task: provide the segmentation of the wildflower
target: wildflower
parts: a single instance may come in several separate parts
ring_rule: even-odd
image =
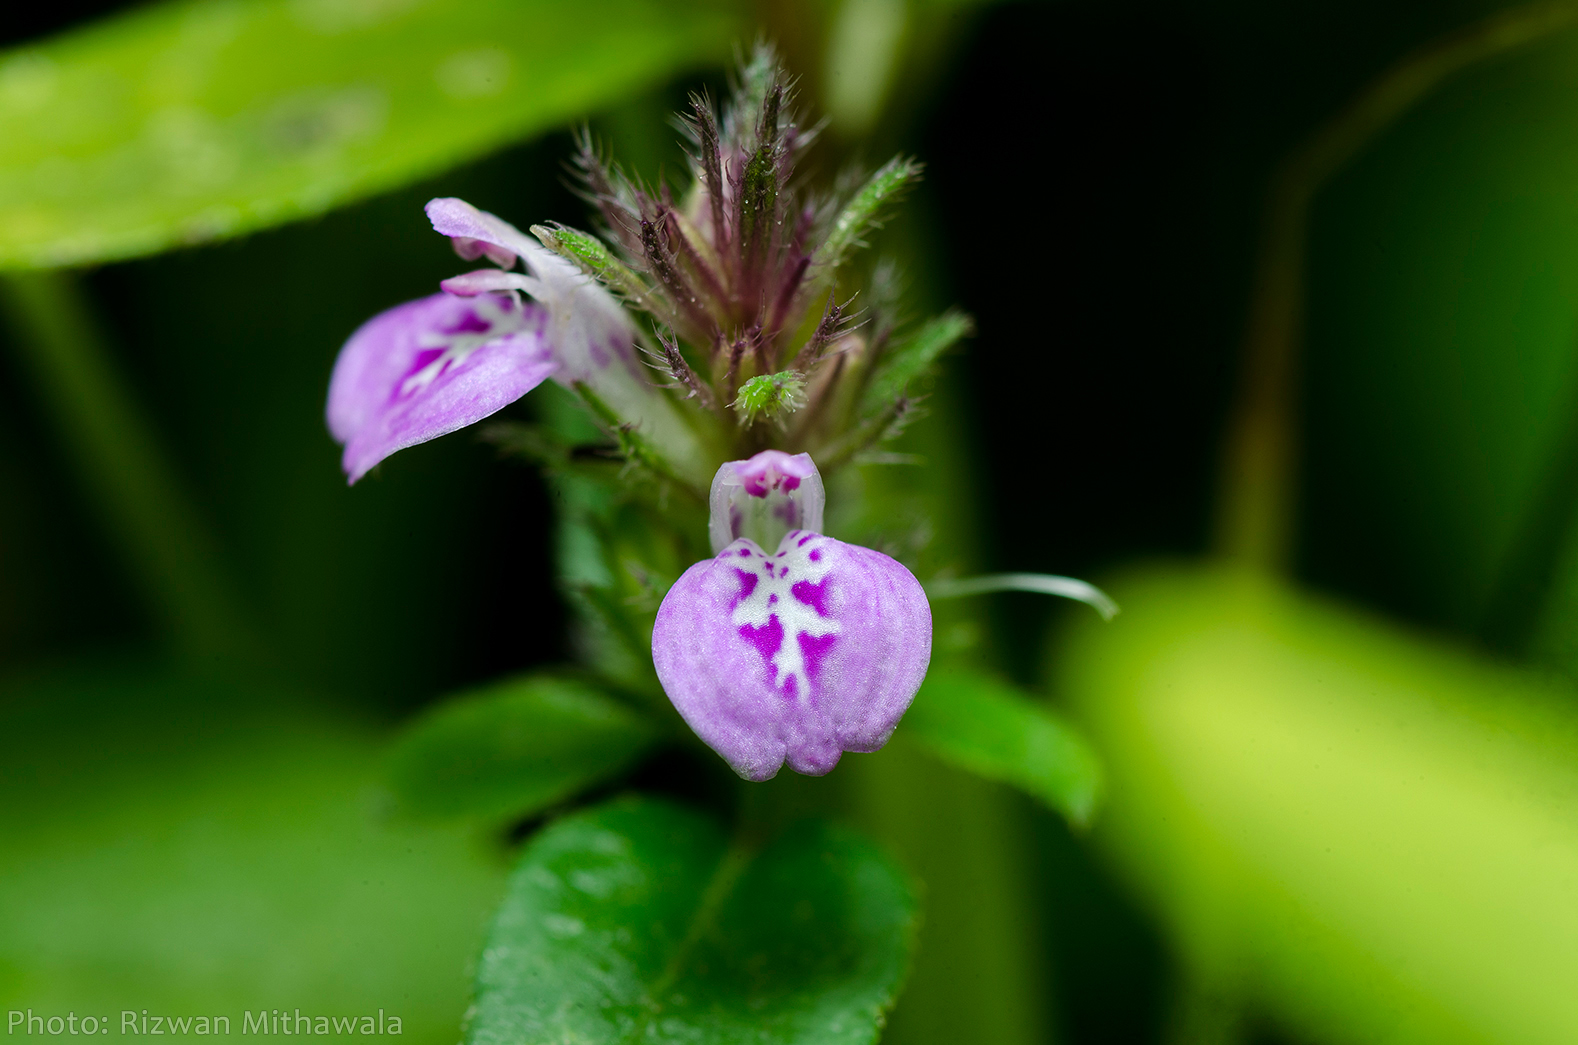
[[[653,661],[665,691],[689,726],[746,780],[772,778],[786,761],[795,771],[816,776],[830,772],[844,751],[871,752],[885,744],[925,677],[931,650],[931,611],[920,584],[903,565],[883,554],[820,534],[824,495],[821,479],[809,455],[769,451],[721,466],[712,488],[710,531],[715,557],[693,565],[670,589],[657,614],[652,641]]]
[[[678,463],[700,459],[695,439],[636,358],[637,331],[630,317],[611,295],[572,266],[506,222],[455,198],[432,200],[425,209],[436,230],[450,236],[460,257],[471,260],[484,256],[503,267],[473,271],[441,282],[442,293],[403,304],[372,318],[350,337],[340,354],[331,378],[327,412],[330,431],[345,446],[342,465],[352,484],[389,454],[473,424],[505,407],[548,378],[593,394]],[[510,271],[517,259],[523,259],[530,275]],[[536,301],[522,301],[520,292],[529,293]]]
[[[561,224],[531,226],[531,235],[458,199],[434,199],[426,214],[465,260],[486,259],[494,264],[442,281],[442,293],[397,307],[371,319],[346,342],[332,375],[327,413],[330,431],[345,447],[342,466],[353,483],[389,454],[487,418],[549,378],[575,391],[624,447],[640,444],[642,461],[700,491],[717,461],[778,445],[812,453],[833,468],[899,431],[914,406],[905,385],[969,328],[959,317],[899,340],[878,279],[863,315],[838,298],[840,272],[885,211],[920,175],[920,165],[897,157],[852,191],[818,199],[804,193],[794,166],[815,135],[796,122],[792,91],[770,50],[761,47],[743,70],[733,103],[720,115],[705,96],[694,96],[683,123],[691,145],[694,186],[678,201],[666,185],[649,189],[605,161],[583,135],[576,160],[586,191],[604,221],[603,238]],[[648,315],[651,328],[638,324],[631,310]]]
[[[857,311],[842,275],[885,209],[919,177],[920,165],[901,157],[825,198],[808,195],[794,165],[816,135],[797,121],[792,90],[770,51],[762,47],[741,72],[732,103],[719,113],[706,96],[694,96],[683,122],[691,152],[692,187],[682,195],[629,178],[582,136],[576,164],[603,224],[597,235],[560,224],[533,225],[529,234],[458,199],[433,199],[426,214],[462,258],[491,264],[441,282],[441,293],[393,308],[367,322],[343,347],[331,381],[327,416],[351,483],[393,452],[477,422],[551,379],[572,390],[615,442],[626,465],[606,497],[575,488],[575,511],[610,513],[579,530],[598,550],[571,543],[583,569],[567,587],[584,618],[606,625],[598,634],[633,636],[644,630],[663,572],[638,561],[647,546],[676,563],[694,560],[699,534],[682,533],[667,495],[676,486],[709,503],[713,558],[693,565],[664,595],[652,630],[652,657],[659,679],[683,718],[746,779],[767,779],[784,764],[811,775],[829,771],[844,751],[873,751],[885,742],[921,684],[930,657],[931,617],[925,594],[911,573],[888,556],[822,534],[822,470],[833,471],[895,434],[914,412],[909,386],[970,328],[966,317],[948,314],[903,336],[892,314],[893,281],[879,266]],[[605,444],[552,458],[565,469],[612,452]],[[615,574],[635,576],[642,590],[614,599]],[[600,670],[615,671],[628,649],[600,658]],[[637,470],[662,480],[657,485],[626,481]],[[633,517],[614,517],[635,502]]]

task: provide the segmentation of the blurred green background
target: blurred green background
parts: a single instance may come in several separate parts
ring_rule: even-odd
[[[1295,554],[1289,577],[1223,565],[1211,542],[1267,184],[1276,163],[1374,77],[1417,47],[1504,8],[1472,2],[945,3],[940,0],[766,0],[756,5],[612,4],[600,16],[668,27],[637,43],[512,36],[501,47],[607,70],[415,156],[324,172],[333,190],[179,235],[263,232],[140,258],[155,240],[105,236],[100,256],[130,257],[79,272],[84,313],[213,551],[248,650],[242,672],[191,653],[77,451],[83,423],[54,408],[16,321],[0,337],[0,1008],[93,1008],[398,1010],[421,1041],[453,1041],[508,857],[533,824],[505,836],[409,823],[388,806],[379,760],[397,725],[441,695],[568,656],[564,610],[551,579],[551,497],[538,475],[466,433],[402,453],[348,492],[321,417],[328,372],[341,341],[363,319],[453,273],[454,257],[419,214],[432,195],[458,195],[519,222],[584,219],[561,166],[580,117],[640,170],[681,162],[662,119],[699,83],[720,89],[732,44],[764,31],[780,42],[811,103],[832,111],[824,170],[906,149],[928,163],[928,180],[877,246],[905,263],[917,313],[959,304],[979,328],[936,385],[933,417],[913,438],[935,463],[946,560],[984,570],[1043,570],[1109,582],[1126,612],[1107,626],[1028,594],[983,600],[979,656],[1080,718],[1107,763],[1112,789],[1094,831],[1081,835],[1026,798],[895,746],[817,783],[787,782],[878,834],[924,881],[929,912],[915,973],[884,1040],[897,1042],[1572,1041],[1578,1031],[1578,707],[1578,26],[1462,70],[1379,135],[1316,196],[1310,216],[1304,356],[1296,377]],[[0,38],[18,48],[126,6],[69,1],[10,12]],[[716,768],[670,757],[621,782],[710,802]],[[21,120],[31,67],[0,64],[0,118]],[[312,55],[280,53],[266,75],[311,79]],[[351,20],[384,9],[372,1],[324,6]],[[80,219],[92,230],[120,221],[108,205]],[[599,3],[564,21],[595,26]]]

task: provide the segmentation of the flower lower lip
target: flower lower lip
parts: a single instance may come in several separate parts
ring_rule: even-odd
[[[652,637],[654,665],[663,686],[682,718],[744,778],[769,779],[786,763],[803,774],[830,772],[844,751],[871,751],[882,747],[923,681],[930,658],[931,616],[925,593],[907,569],[890,557],[804,528],[785,530],[770,554],[750,536],[738,536],[719,547],[714,558],[695,564],[670,588],[659,610]],[[742,527],[742,506],[771,502],[790,515],[822,515],[823,485],[809,456],[768,451],[747,461],[725,463],[713,484],[711,529],[715,537]],[[758,516],[744,521],[765,526]]]

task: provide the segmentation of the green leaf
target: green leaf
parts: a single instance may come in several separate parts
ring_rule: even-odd
[[[722,52],[734,31],[720,6],[663,0],[607,0],[573,5],[534,0],[238,0],[159,4],[0,56],[0,269],[94,263],[237,235],[308,215],[420,178],[595,109]]]
[[[1168,928],[1184,963],[1202,978],[1251,992],[1250,1004],[1301,1040],[1446,1045],[1504,1041],[1557,1045],[1578,1040],[1578,905],[1572,901],[1578,877],[1578,720],[1571,688],[1428,640],[1371,615],[1304,594],[1267,578],[1216,568],[1151,568],[1116,581],[1126,624],[1114,629],[1075,615],[1054,659],[1058,683],[1099,743],[1111,781],[1101,844]]]
[[[711,819],[663,801],[632,797],[565,820],[545,831],[525,850],[483,951],[468,1045],[521,1045],[539,1042],[657,1042],[835,1045],[873,1042],[904,977],[917,926],[916,900],[903,874],[867,841],[847,831],[809,823],[791,831],[758,855],[732,846]]]
[[[973,332],[973,322],[969,316],[956,311],[950,311],[932,319],[891,352],[874,375],[862,401],[862,412],[870,414],[881,409],[904,394],[909,383],[924,374],[948,348]]]
[[[386,1014],[402,1019],[402,1044],[451,1045],[469,996],[463,968],[504,885],[506,869],[466,831],[381,818],[367,799],[380,771],[381,740],[372,724],[331,714],[290,692],[260,685],[104,667],[0,681],[0,735],[7,741],[0,778],[0,1008],[108,1016],[118,1031],[118,1012],[132,1002],[154,1014],[228,1016],[232,1035],[242,1035],[242,1012],[287,1002],[305,1014]]]
[[[963,672],[931,673],[902,721],[900,735],[923,747],[945,761],[988,778],[1013,785],[1042,800],[1078,826],[1089,824],[1102,791],[1101,764],[1088,742],[1074,728],[1008,685],[987,676]]]
[[[626,768],[656,740],[657,729],[650,720],[586,684],[563,678],[528,675],[440,704],[402,735],[391,754],[390,781],[404,808],[420,816],[500,819],[534,813]]]

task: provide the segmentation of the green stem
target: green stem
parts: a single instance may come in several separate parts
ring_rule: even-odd
[[[1225,556],[1266,571],[1285,571],[1292,548],[1296,450],[1295,391],[1303,331],[1305,264],[1309,210],[1320,189],[1371,141],[1450,77],[1470,66],[1542,38],[1570,24],[1578,13],[1578,3],[1546,1],[1505,11],[1425,45],[1386,71],[1283,161],[1272,179],[1266,202],[1256,277],[1245,336],[1245,376],[1226,444],[1218,519],[1217,548]]]
[[[14,349],[92,501],[169,641],[186,657],[207,660],[250,656],[256,648],[238,605],[223,578],[217,546],[157,448],[150,428],[116,375],[107,348],[73,276],[57,270],[0,275],[0,304],[10,324]]]

